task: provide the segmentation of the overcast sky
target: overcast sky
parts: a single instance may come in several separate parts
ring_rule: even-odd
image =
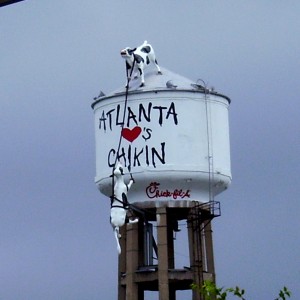
[[[231,153],[233,181],[230,188],[216,198],[222,204],[222,216],[213,221],[216,270],[218,284],[222,286],[238,285],[245,288],[249,299],[273,299],[285,284],[293,292],[293,299],[300,299],[300,260],[299,179],[300,127],[299,122],[300,104],[300,70],[299,66],[300,36],[300,1],[178,1],[28,0],[0,9],[0,196],[0,300],[72,300],[117,299],[117,251],[109,220],[109,201],[99,193],[94,183],[95,169],[95,148],[93,111],[90,105],[101,89],[108,93],[125,84],[125,65],[118,51],[127,46],[138,46],[146,39],[154,46],[160,65],[195,81],[200,78],[231,99],[230,114]]]

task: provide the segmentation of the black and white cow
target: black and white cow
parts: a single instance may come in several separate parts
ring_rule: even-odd
[[[135,77],[137,77],[138,71],[141,78],[141,82],[140,87],[144,86],[145,83],[144,78],[144,67],[150,64],[150,62],[154,63],[158,71],[158,74],[162,74],[162,73],[155,57],[155,54],[153,49],[151,45],[146,42],[148,41],[144,41],[142,45],[138,47],[133,49],[128,47],[122,50],[121,51],[121,56],[126,60],[126,64],[127,78],[129,78],[131,73],[135,73]],[[134,66],[134,70],[131,70],[133,66]]]
[[[125,184],[123,176],[124,176],[122,163],[117,162],[113,172],[113,176],[115,176],[114,193],[111,203],[110,220],[112,226],[114,231],[115,236],[117,243],[117,248],[120,255],[121,249],[120,245],[119,240],[121,236],[119,232],[120,228],[126,223],[127,215],[127,211],[129,208],[129,204],[127,198],[127,193],[133,183],[133,179],[130,180],[128,184]],[[128,219],[129,223],[134,223],[138,222],[138,218],[133,219]]]

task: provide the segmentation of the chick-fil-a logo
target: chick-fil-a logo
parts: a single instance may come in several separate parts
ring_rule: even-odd
[[[159,198],[172,198],[175,200],[179,198],[180,199],[190,198],[190,190],[177,189],[171,190],[169,191],[168,189],[164,190],[160,190],[159,187],[160,183],[156,182],[151,182],[149,186],[146,189],[146,194],[150,199]]]

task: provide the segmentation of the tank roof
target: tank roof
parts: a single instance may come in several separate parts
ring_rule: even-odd
[[[145,84],[143,87],[139,87],[140,83],[140,78],[135,78],[130,81],[129,87],[129,91],[136,90],[151,91],[159,89],[167,89],[167,81],[170,89],[172,85],[174,89],[176,87],[180,89],[191,89],[192,81],[165,68],[161,68],[162,74],[158,74],[156,69],[150,69],[147,73],[147,69],[145,75]],[[125,91],[125,87],[115,92],[120,92]]]
[[[162,74],[158,74],[156,69],[146,70],[144,75],[145,79],[145,85],[140,88],[140,77],[134,78],[130,81],[129,85],[128,94],[144,92],[163,91],[177,90],[186,91],[191,91],[203,93],[207,93],[217,95],[223,97],[227,99],[230,104],[231,99],[224,95],[220,94],[213,90],[206,87],[204,81],[199,79],[197,82],[193,82],[193,81],[185,77],[175,73],[165,68],[161,67]],[[126,88],[124,83],[124,86],[116,90],[111,93],[106,95],[101,92],[99,96],[93,99],[95,100],[92,104],[92,109],[98,101],[103,99],[112,97],[126,93]]]

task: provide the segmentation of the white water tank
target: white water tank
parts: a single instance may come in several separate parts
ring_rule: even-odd
[[[126,92],[125,87],[111,94],[97,98],[92,105],[95,119],[96,159],[96,171],[95,182],[101,192],[108,197],[112,195],[112,169],[117,157],[123,165],[125,173],[125,182],[129,181],[129,170],[135,181],[130,190],[128,196],[130,202],[170,200],[197,200],[203,202],[209,201],[214,196],[227,189],[231,181],[230,150],[228,112],[230,98],[216,92],[205,89],[198,84],[162,68],[163,75],[159,75],[154,71],[145,74],[145,86],[140,88],[138,78],[131,81],[128,95],[127,106],[125,107]]]

